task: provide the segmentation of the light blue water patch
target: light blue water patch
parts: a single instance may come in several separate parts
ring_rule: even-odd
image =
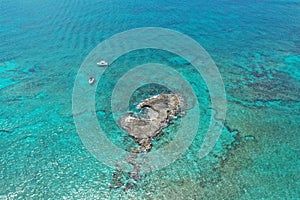
[[[299,80],[300,78],[300,55],[291,55],[293,56],[286,57],[284,61],[286,65],[286,66],[280,68],[280,70],[281,70],[287,73],[291,76],[294,77],[294,78]]]
[[[13,77],[19,67],[19,65],[13,60],[11,61],[6,61],[2,63],[0,63],[0,78],[1,76],[0,83],[0,89],[2,89],[8,86],[18,83],[19,81]]]

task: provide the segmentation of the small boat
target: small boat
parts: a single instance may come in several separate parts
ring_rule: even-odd
[[[89,84],[91,85],[95,82],[95,78],[94,77],[90,77],[89,80]]]
[[[99,66],[106,67],[110,64],[109,63],[103,60],[99,61],[101,62],[97,62],[98,67]]]

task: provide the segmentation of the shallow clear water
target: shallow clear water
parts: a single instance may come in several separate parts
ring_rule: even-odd
[[[147,1],[49,1],[21,0],[9,1],[1,0],[0,5],[0,186],[0,199],[63,199],[121,199],[296,199],[300,198],[300,165],[299,160],[300,124],[300,2],[295,0],[279,1],[238,1]],[[106,122],[102,125],[109,132],[108,137],[117,145],[126,149],[135,142],[122,131],[117,129],[111,118],[109,105],[106,101],[115,82],[130,67],[147,62],[155,61],[176,68],[192,85],[198,97],[201,113],[200,127],[196,137],[189,149],[181,158],[164,169],[147,174],[131,189],[114,188],[117,184],[112,174],[128,179],[126,174],[119,173],[104,165],[90,154],[83,145],[76,131],[72,114],[72,94],[74,81],[78,70],[83,60],[97,44],[115,34],[129,29],[148,26],[174,29],[193,38],[207,50],[218,66],[224,82],[228,103],[226,122],[222,135],[213,151],[203,159],[199,159],[198,155],[211,113],[209,95],[201,76],[186,64],[177,62],[175,57],[164,52],[142,51],[133,52],[116,61],[104,75],[98,89],[96,106],[98,119]],[[155,144],[158,148],[168,143],[176,129],[176,124],[167,128],[165,135]],[[133,104],[138,101],[138,97],[132,99]],[[103,96],[102,90],[107,91]]]

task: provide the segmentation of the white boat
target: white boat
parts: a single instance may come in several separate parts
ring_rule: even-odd
[[[106,67],[110,64],[109,63],[103,60],[99,61],[101,62],[97,62],[98,67],[99,66]]]
[[[94,84],[95,80],[95,78],[94,77],[90,77],[89,79],[89,83],[90,85]]]

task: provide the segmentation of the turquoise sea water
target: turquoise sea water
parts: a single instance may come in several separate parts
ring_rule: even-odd
[[[277,0],[256,1],[252,0],[188,1],[84,1],[57,1],[18,0],[12,1],[0,0],[0,166],[0,199],[300,199],[300,164],[299,160],[300,124],[300,2],[296,0]],[[148,62],[158,62],[173,67],[177,70],[191,83],[198,97],[201,113],[200,127],[196,137],[189,149],[182,157],[164,169],[143,175],[141,180],[131,185],[131,189],[117,188],[119,176],[125,182],[133,182],[126,173],[117,172],[104,165],[90,154],[82,143],[76,131],[72,114],[72,91],[77,72],[84,59],[97,44],[117,33],[138,27],[160,27],[169,28],[183,33],[193,38],[205,48],[214,60],[220,71],[225,85],[228,107],[224,130],[214,150],[205,158],[199,160],[198,153],[211,115],[209,95],[201,76],[187,63],[166,52],[146,50],[132,52],[113,63],[103,76],[96,95],[97,118],[105,123],[101,126],[108,132],[107,136],[115,144],[125,149],[134,145],[132,139],[116,126],[111,117],[108,99],[110,92],[117,80],[127,69]],[[165,130],[165,135],[155,142],[155,148],[160,148],[172,139],[177,128],[176,123]],[[132,99],[133,105],[141,99],[149,88],[145,87],[140,89]],[[157,88],[157,92],[166,90],[163,88]]]

